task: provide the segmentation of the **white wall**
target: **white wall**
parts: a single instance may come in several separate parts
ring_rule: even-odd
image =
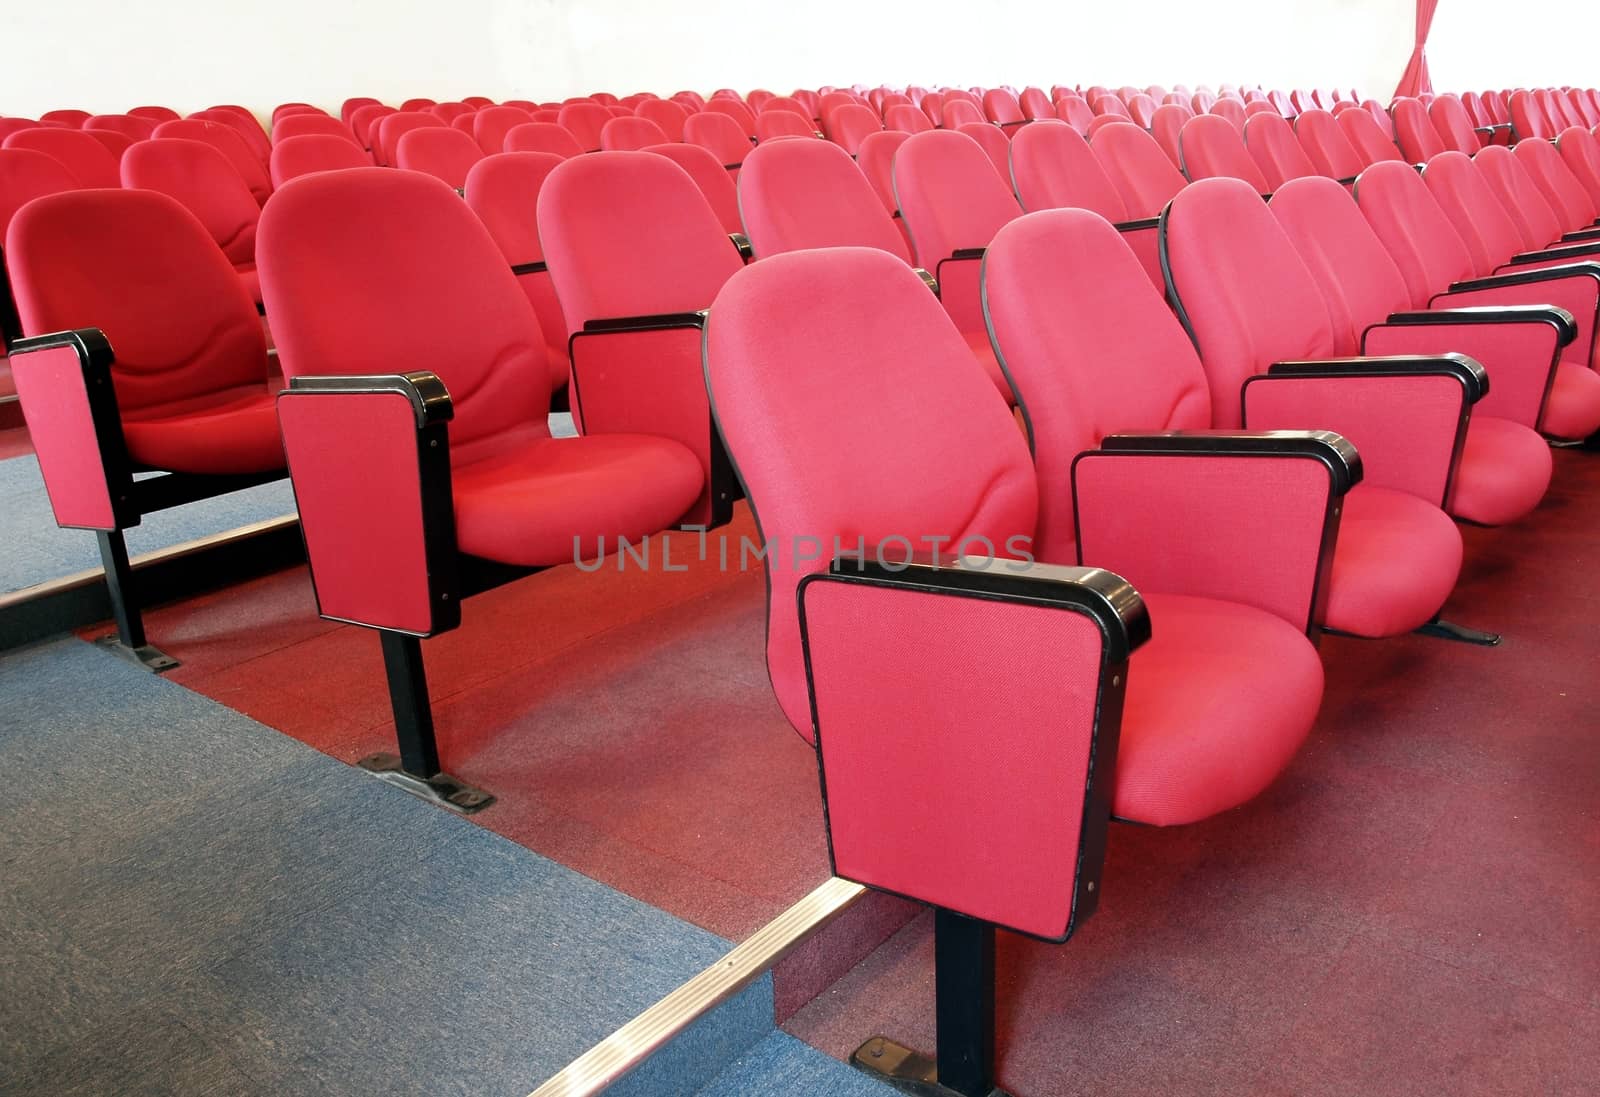
[[[1365,94],[1388,98],[1411,50],[1413,0],[1322,0],[1294,5],[1275,0],[1154,0],[1135,6],[1050,0],[920,0],[891,4],[852,0],[700,0],[679,4],[650,0],[278,0],[247,5],[228,0],[4,0],[4,58],[0,65],[0,113],[27,115],[66,105],[104,113],[153,102],[186,111],[220,102],[238,102],[264,112],[280,101],[303,99],[334,108],[346,95],[371,94],[392,102],[409,95],[544,99],[588,92],[766,87],[781,91],[827,83],[1070,84],[1263,83],[1270,87],[1356,86]]]
[[[1495,88],[1576,85],[1587,87],[1600,86],[1600,5],[1588,0],[1517,0],[1510,7],[1502,0],[1441,0],[1429,38],[1428,60],[1435,87],[1442,90],[1480,90]]]

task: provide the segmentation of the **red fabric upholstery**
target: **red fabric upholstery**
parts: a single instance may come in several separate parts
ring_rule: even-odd
[[[237,133],[263,169],[270,152],[270,142],[266,132],[253,112],[241,106],[232,104],[217,106],[191,114],[189,118],[216,122],[227,126]]]
[[[112,531],[120,525],[103,456],[99,451],[81,359],[75,347],[63,346],[28,352],[9,359],[33,447],[58,526]]]
[[[159,191],[179,201],[198,219],[241,275],[252,275],[255,269],[255,239],[260,210],[249,190],[227,159],[210,144],[183,139],[166,138],[141,142],[130,148],[121,165],[122,182],[127,187]],[[259,303],[259,288],[252,278],[245,282],[254,302]]]
[[[583,151],[594,151],[600,149],[600,131],[612,116],[606,108],[598,104],[587,102],[578,102],[565,104],[560,110],[558,123],[571,133]]]
[[[762,111],[756,118],[754,126],[757,138],[760,142],[793,138],[811,139],[816,137],[814,124],[803,116],[793,111],[784,109]]]
[[[1244,130],[1246,147],[1265,178],[1269,190],[1275,191],[1289,180],[1318,174],[1316,168],[1304,151],[1288,122],[1273,111],[1268,113],[1260,113],[1248,119]]]
[[[85,121],[83,128],[116,132],[134,141],[143,140],[152,137],[157,123],[151,119],[125,114],[93,115]]]
[[[980,107],[964,99],[947,99],[942,109],[941,128],[948,130],[956,130],[969,123],[988,124]]]
[[[38,127],[17,130],[4,138],[3,149],[29,150],[50,156],[64,166],[83,187],[116,187],[120,185],[118,160],[106,147],[92,136],[80,131],[61,128]]]
[[[1563,230],[1559,218],[1515,154],[1508,148],[1496,146],[1483,150],[1473,163],[1512,218],[1522,236],[1526,250],[1539,250],[1557,241]]]
[[[1383,131],[1367,110],[1357,111],[1345,111],[1336,116],[1336,122],[1351,145],[1368,165],[1391,161],[1404,161],[1404,157],[1392,138]]]
[[[673,161],[693,179],[718,219],[725,232],[732,234],[744,231],[734,178],[710,152],[699,146],[681,143],[666,143],[646,147],[643,151],[661,155]]]
[[[1029,211],[1072,207],[1091,210],[1110,221],[1126,221],[1130,217],[1122,198],[1084,138],[1063,122],[1053,121],[1023,128],[1010,143],[1012,177],[1022,208]]]
[[[1592,228],[1600,214],[1600,210],[1583,185],[1551,142],[1531,138],[1519,143],[1515,151],[1516,157],[1557,215],[1562,229],[1568,232]]]
[[[366,151],[352,141],[329,135],[308,135],[286,139],[274,146],[270,163],[271,180],[275,188],[296,177],[314,172],[371,166],[372,162]]]
[[[173,137],[201,141],[211,145],[226,157],[249,188],[259,206],[271,195],[272,187],[263,158],[259,159],[236,129],[224,123],[191,118],[161,124],[154,131],[157,138]]]
[[[310,176],[285,189],[263,216],[260,238],[262,278],[286,375],[392,373],[414,368],[436,371],[452,395],[451,454],[458,543],[464,552],[531,567],[570,561],[575,550],[594,556],[598,537],[638,537],[675,522],[702,488],[694,455],[667,439],[624,436],[552,440],[545,422],[551,388],[544,344],[534,313],[491,237],[462,201],[445,185],[418,173],[371,170]],[[425,325],[396,323],[394,317],[427,317]]]
[[[1295,135],[1318,174],[1338,180],[1354,179],[1368,163],[1352,145],[1332,114],[1319,110],[1305,112],[1296,117],[1294,124]]]
[[[506,133],[503,144],[505,152],[524,152],[554,154],[563,158],[578,156],[584,151],[571,133],[562,126],[552,122],[532,122],[518,125]]]
[[[360,106],[351,115],[348,120],[352,132],[363,147],[373,151],[375,140],[375,128],[378,121],[389,114],[397,113],[396,109],[380,104],[373,103]]]
[[[1412,98],[1401,98],[1396,100],[1391,108],[1395,137],[1401,152],[1410,163],[1420,164],[1445,151],[1446,147],[1429,116],[1428,109],[1419,100]]]
[[[1151,118],[1150,132],[1170,161],[1175,169],[1180,165],[1179,135],[1184,124],[1194,117],[1194,112],[1186,105],[1171,103],[1160,106]]]
[[[638,117],[611,118],[601,130],[601,148],[610,151],[635,151],[649,146],[666,144],[669,140],[667,134],[658,126],[647,119]]]
[[[127,113],[132,116],[145,118],[159,123],[165,121],[175,120],[181,117],[176,111],[168,107],[160,106],[138,106],[130,109]]]
[[[1215,115],[1200,115],[1185,124],[1180,136],[1180,150],[1183,172],[1192,181],[1218,177],[1238,179],[1247,182],[1259,193],[1266,193],[1269,188],[1265,178],[1245,147],[1240,130],[1231,123]]]
[[[796,250],[847,246],[872,247],[887,251],[909,264],[912,257],[865,176],[839,147],[827,142],[776,142],[756,148],[746,161],[739,180],[739,200],[753,249],[759,258]]]
[[[1490,526],[1505,525],[1523,518],[1535,508],[1547,490],[1553,470],[1549,448],[1537,434],[1518,423],[1489,416],[1474,416],[1469,428],[1455,485],[1448,507],[1450,513],[1468,521]]]
[[[1518,89],[1509,96],[1508,104],[1515,138],[1519,140],[1528,137],[1540,137],[1549,138],[1555,135],[1557,129],[1533,99],[1528,91]]]
[[[461,102],[448,101],[435,104],[428,110],[447,123],[453,123],[456,118],[475,113],[474,109],[469,105]]]
[[[1437,97],[1427,108],[1428,117],[1444,148],[1469,154],[1475,153],[1484,143],[1480,138],[1461,100],[1449,94]]]
[[[935,127],[924,112],[913,106],[900,104],[890,106],[886,109],[884,118],[887,128],[910,134],[925,132]]]
[[[1223,118],[1234,128],[1236,132],[1242,134],[1246,120],[1246,114],[1242,102],[1236,99],[1228,97],[1222,97],[1213,105],[1208,113],[1213,116]]]
[[[299,136],[314,135],[336,136],[359,146],[359,142],[347,124],[323,114],[291,114],[275,121],[272,132],[272,138],[274,146],[288,139]]]
[[[732,118],[723,114],[707,111],[692,115],[684,122],[683,142],[706,148],[727,170],[736,171],[752,148],[749,138]]]
[[[341,105],[340,118],[348,124],[356,111],[363,107],[384,105],[378,100],[370,97],[353,97],[345,100]]]
[[[44,112],[40,117],[41,122],[56,124],[65,128],[80,129],[90,115],[87,111],[69,108],[62,108]]]
[[[201,223],[174,199],[149,190],[86,190],[54,194],[31,203],[14,217],[6,237],[6,255],[24,331],[32,335],[83,327],[100,327],[116,350],[113,378],[131,458],[151,467],[198,473],[247,473],[282,468],[283,459],[269,392],[266,348],[259,319],[235,272]]]
[[[1478,275],[1469,250],[1421,177],[1408,165],[1398,162],[1377,164],[1367,169],[1358,180],[1355,192],[1359,208],[1395,262],[1402,275],[1413,307],[1424,307],[1433,294],[1444,291],[1450,284]]]
[[[848,103],[838,107],[828,115],[825,125],[825,130],[829,138],[852,156],[857,155],[861,142],[869,135],[885,129],[883,123],[873,109],[857,104]]]
[[[1001,179],[1009,190],[1012,185],[1009,160],[1010,152],[1010,138],[998,126],[985,122],[983,123],[965,123],[957,127],[957,131],[971,138],[982,147]]]
[[[651,121],[661,129],[669,142],[678,142],[686,140],[684,132],[686,123],[691,113],[689,109],[680,103],[669,100],[650,98],[635,105],[634,112],[638,117]]]
[[[471,136],[484,154],[494,154],[504,151],[505,135],[514,128],[533,121],[530,113],[511,106],[495,106],[481,109],[473,115]]]
[[[1123,198],[1129,217],[1136,219],[1155,217],[1188,182],[1157,146],[1153,138],[1134,127],[1129,129],[1108,129],[1096,134],[1090,143],[1096,158]]]
[[[416,171],[431,175],[455,189],[462,189],[470,169],[484,156],[478,144],[464,133],[443,127],[425,127],[403,133],[395,146],[396,166],[401,169]]]
[[[705,112],[725,114],[737,124],[748,140],[756,137],[755,116],[745,104],[737,99],[714,98],[706,102]]]
[[[1083,98],[1074,95],[1058,98],[1055,102],[1056,116],[1082,133],[1086,134],[1095,117],[1093,110]]]
[[[539,153],[506,153],[481,159],[468,173],[464,188],[466,202],[483,223],[511,266],[541,262],[545,259],[538,235],[535,214],[539,193],[547,176],[563,161],[558,155]],[[549,270],[519,274],[518,279],[538,319],[545,346],[552,390],[566,386],[570,369],[566,341],[567,327]]]
[[[398,141],[403,134],[417,129],[428,128],[445,128],[440,119],[428,112],[398,112],[382,116],[372,130],[372,147],[375,161],[382,166],[395,166]]]
[[[1565,163],[1596,204],[1600,209],[1600,143],[1590,131],[1581,127],[1572,127],[1562,132],[1556,141],[1557,150]]]
[[[82,185],[64,165],[46,154],[27,149],[0,149],[0,243],[3,239],[15,213],[29,202],[44,195],[77,189]]]
[[[1008,90],[1001,88],[987,90],[982,97],[983,108],[987,120],[998,126],[1010,127],[1021,124],[1025,119],[1018,97]]]
[[[1104,639],[1086,615],[1030,606],[822,582],[804,592],[832,857],[838,875],[1047,938],[1064,936],[1069,927],[1084,810],[1066,802],[1087,787],[1100,694]],[[1019,653],[991,676],[964,673],[961,653],[980,647]],[[919,654],[917,636],[949,636],[958,642]],[[884,758],[896,758],[896,776],[888,783],[872,776]]]

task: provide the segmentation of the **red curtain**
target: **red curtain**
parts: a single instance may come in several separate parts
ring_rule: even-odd
[[[1396,96],[1414,96],[1420,93],[1432,91],[1431,77],[1428,68],[1425,51],[1426,42],[1439,0],[1416,0],[1415,46],[1395,93]]]

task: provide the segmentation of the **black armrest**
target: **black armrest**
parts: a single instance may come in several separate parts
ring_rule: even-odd
[[[986,252],[986,248],[982,247],[956,249],[946,261],[954,260],[958,261],[981,260]]]
[[[390,392],[402,395],[412,404],[418,430],[453,420],[453,403],[442,380],[434,372],[423,370],[393,375],[302,375],[290,379],[286,392],[290,394],[329,394],[352,395]]]
[[[748,263],[754,258],[753,248],[746,234],[736,232],[728,234],[730,240],[738,252],[742,260]]]
[[[1114,223],[1114,227],[1120,232],[1138,231],[1157,228],[1160,222],[1159,216]]]
[[[914,266],[913,270],[923,281],[934,295],[938,297],[940,293],[940,289],[938,281],[935,276],[924,268]]]
[[[1570,257],[1576,259],[1583,257],[1600,255],[1600,244],[1591,243],[1568,247],[1552,248],[1544,250],[1522,253],[1511,257],[1510,264],[1515,265],[1556,261]]]
[[[1285,361],[1272,364],[1267,371],[1267,376],[1403,376],[1424,373],[1449,373],[1458,378],[1467,393],[1468,403],[1474,403],[1489,392],[1488,373],[1480,363],[1466,355],[1452,353],[1439,355],[1415,355],[1338,357],[1309,361]]]
[[[543,261],[533,261],[525,263],[512,264],[510,269],[515,276],[548,272],[547,263]]]
[[[742,168],[742,164],[723,164],[724,169],[730,172],[734,172],[738,171]]]
[[[1600,228],[1593,227],[1564,233],[1560,240],[1576,243],[1581,242],[1600,242]]]
[[[1360,457],[1352,443],[1336,432],[1324,430],[1298,431],[1210,431],[1176,431],[1147,434],[1116,434],[1105,436],[1100,443],[1100,451],[1128,454],[1165,454],[1186,453],[1222,456],[1292,455],[1310,457],[1323,463],[1329,470],[1335,494],[1342,495],[1362,480],[1364,474]]]
[[[1586,275],[1600,280],[1600,262],[1577,262],[1560,266],[1521,271],[1512,271],[1454,283],[1449,288],[1446,294],[1435,295],[1429,302],[1436,301],[1452,292],[1466,292],[1529,284],[1549,280]]]
[[[621,332],[662,330],[702,327],[708,315],[708,309],[694,312],[587,320],[579,334],[595,334]]]
[[[1388,324],[1400,326],[1418,326],[1462,324],[1547,323],[1557,327],[1560,346],[1568,346],[1578,337],[1578,327],[1575,318],[1565,309],[1553,306],[1529,305],[1509,305],[1505,306],[1473,306],[1450,309],[1410,311],[1392,314],[1387,319]]]
[[[1353,185],[1357,180],[1359,176],[1351,176],[1353,177],[1341,178],[1336,181],[1342,185],[1349,186]]]

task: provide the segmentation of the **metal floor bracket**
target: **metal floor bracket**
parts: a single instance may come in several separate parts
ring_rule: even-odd
[[[1435,637],[1482,646],[1498,646],[1502,640],[1500,634],[1478,630],[1437,618],[1415,629],[1415,632],[1420,635]]]
[[[140,666],[155,673],[162,673],[179,666],[180,662],[152,645],[146,644],[136,647],[130,647],[122,642],[118,634],[111,634],[94,640],[95,646],[111,652],[127,661]]]
[[[357,766],[382,780],[435,805],[460,814],[473,814],[491,805],[495,799],[493,795],[442,772],[425,779],[405,771],[397,754],[380,752],[358,760]]]
[[[868,1040],[853,1052],[850,1059],[851,1065],[865,1073],[877,1078],[898,1090],[919,1097],[964,1097],[957,1091],[941,1085],[937,1079],[937,1066],[934,1057],[911,1049],[885,1037],[877,1036]],[[990,1090],[987,1097],[1010,1097],[1005,1091],[997,1087]]]

